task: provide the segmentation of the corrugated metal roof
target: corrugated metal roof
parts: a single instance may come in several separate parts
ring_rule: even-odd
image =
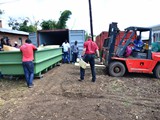
[[[160,27],[160,24],[155,25],[151,26],[151,28],[158,27]]]
[[[27,32],[21,31],[13,30],[2,28],[0,28],[0,32],[10,33],[15,34],[25,35],[29,35],[29,33]]]
[[[159,31],[160,29],[160,24],[152,26],[151,25],[152,31]]]

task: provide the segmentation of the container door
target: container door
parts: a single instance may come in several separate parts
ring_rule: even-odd
[[[30,41],[31,40],[34,45],[38,47],[37,39],[37,35],[35,31],[34,33],[30,33],[29,36]]]
[[[78,43],[79,50],[79,54],[80,56],[83,50],[83,45],[85,41],[85,31],[83,30],[69,30],[69,40],[70,46],[74,45],[74,42],[77,41]],[[72,55],[70,51],[70,59],[72,62]]]

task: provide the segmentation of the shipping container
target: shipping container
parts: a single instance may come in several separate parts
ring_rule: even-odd
[[[95,42],[96,42],[98,46],[100,51],[102,50],[104,41],[108,36],[108,32],[106,31],[101,32],[97,37],[96,35],[96,38]]]
[[[83,45],[85,40],[85,31],[83,30],[75,30],[63,29],[59,29],[57,30],[40,30],[35,33],[30,33],[29,37],[33,43],[34,45],[39,46],[44,43],[47,45],[57,45],[61,46],[63,42],[67,39],[68,43],[69,41],[70,46],[72,46],[76,40],[78,43],[79,51],[80,55],[83,49]],[[70,53],[70,60],[72,60],[71,51]]]
[[[100,51],[102,51],[104,41],[108,36],[108,32],[106,31],[101,32],[97,37],[96,35],[96,42],[98,46]],[[124,31],[120,31],[116,38],[116,42],[115,47],[117,47],[124,34]],[[130,32],[128,35],[127,33],[126,39],[128,39],[131,34]],[[136,39],[136,35],[132,38],[135,39]]]

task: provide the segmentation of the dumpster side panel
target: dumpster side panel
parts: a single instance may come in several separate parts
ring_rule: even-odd
[[[22,53],[19,51],[0,51],[0,63],[7,63],[5,64],[9,63],[8,64],[17,62],[21,62],[22,58]]]
[[[83,50],[83,46],[85,39],[85,31],[83,30],[70,30],[69,33],[69,40],[70,46],[74,45],[74,42],[77,41],[78,43],[79,50],[79,54],[81,54]],[[71,55],[70,60],[72,60],[72,56],[70,51],[70,57]]]
[[[7,75],[14,75],[25,74],[23,73],[22,62],[22,53],[19,51],[1,51],[0,54],[0,59],[1,57],[0,62],[1,73]]]
[[[57,63],[62,60],[62,48],[60,47],[61,48],[48,49],[37,51],[35,53],[35,61],[34,59],[35,63],[35,74],[37,74],[42,71],[51,66]]]
[[[14,64],[13,63],[9,65],[4,64],[2,65],[1,66],[1,73],[4,75],[23,75],[24,74],[23,70],[22,63],[18,63]]]
[[[35,51],[34,68],[34,74],[38,74],[49,67],[54,65],[62,60],[62,49],[61,47],[59,48],[46,48]],[[19,51],[13,51],[3,52],[4,51],[0,52],[0,71],[4,75],[24,75],[22,63],[22,53]]]

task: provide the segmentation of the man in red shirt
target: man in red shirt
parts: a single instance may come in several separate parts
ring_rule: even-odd
[[[23,44],[20,48],[20,49],[22,53],[22,63],[23,67],[26,80],[27,84],[27,85],[29,88],[33,87],[34,71],[34,66],[33,62],[34,58],[34,50],[37,50],[36,46],[33,45],[30,39],[26,39],[25,44]]]
[[[96,43],[92,41],[92,37],[90,36],[89,35],[88,39],[84,44],[83,53],[82,51],[82,56],[83,60],[87,63],[89,62],[91,68],[92,76],[92,82],[95,82],[96,80],[95,65],[95,53],[97,53],[97,57],[99,58],[99,52],[98,47]],[[85,68],[84,70],[81,66],[80,69],[80,80],[78,81],[82,81],[84,80],[85,72]]]

